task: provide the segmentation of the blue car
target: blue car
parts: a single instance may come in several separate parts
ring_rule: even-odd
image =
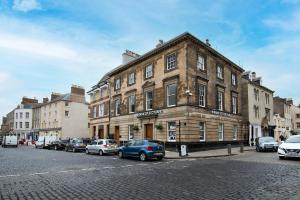
[[[144,139],[146,140],[131,140],[124,146],[120,147],[119,152],[118,151],[119,158],[130,157],[134,157],[138,158],[142,161],[144,161],[148,159],[152,159],[156,158],[158,160],[162,160],[165,155],[165,150],[163,145],[161,142],[154,140],[148,140]]]

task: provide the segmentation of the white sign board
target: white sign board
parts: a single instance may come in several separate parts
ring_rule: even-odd
[[[187,145],[181,145],[181,156],[186,156],[187,154]]]

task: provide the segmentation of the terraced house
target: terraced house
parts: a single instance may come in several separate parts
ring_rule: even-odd
[[[213,49],[208,42],[204,43],[189,33],[185,33],[167,42],[160,41],[157,47],[141,56],[128,50],[123,55],[123,64],[107,74],[107,82],[109,86],[109,101],[108,126],[109,132],[116,140],[125,141],[135,138],[149,138],[164,141],[171,145],[181,142],[197,146],[217,145],[245,141],[247,127],[242,125],[241,106],[241,78],[243,69]]]

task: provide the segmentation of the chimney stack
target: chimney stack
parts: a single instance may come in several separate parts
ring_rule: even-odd
[[[209,39],[206,39],[206,45],[210,47],[212,45],[209,43]]]
[[[52,92],[51,97],[51,101],[55,100],[56,99],[61,96],[61,94]]]
[[[71,90],[71,94],[70,101],[80,103],[85,103],[85,89],[83,87],[76,85],[72,85]]]
[[[48,97],[44,98],[43,99],[43,103],[48,103],[49,101]]]
[[[21,104],[34,104],[39,102],[37,101],[39,100],[26,97],[23,97],[22,100]]]
[[[252,80],[256,79],[256,72],[252,72]]]
[[[127,50],[122,54],[122,64],[124,65],[138,58],[139,56],[140,58],[140,55],[131,51]]]
[[[156,46],[156,48],[161,47],[164,43],[164,41],[163,40],[159,40],[159,42]]]

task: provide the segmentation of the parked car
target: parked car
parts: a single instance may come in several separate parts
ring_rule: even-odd
[[[54,141],[49,144],[49,149],[60,150],[64,150],[66,146],[69,142],[69,139],[65,140],[58,140]]]
[[[73,150],[72,151],[72,152],[83,151],[85,151],[87,145],[91,143],[91,140],[86,138],[74,138],[72,139],[71,139],[69,143],[67,143],[65,147],[65,151]]]
[[[115,140],[111,139],[99,139],[94,141],[90,144],[86,146],[86,153],[88,154],[92,153],[93,154],[98,154],[101,156],[105,155],[103,154],[108,154],[112,153],[117,154],[119,149],[117,144]]]
[[[277,143],[273,137],[260,137],[255,139],[256,146],[256,150],[257,152],[264,151],[277,151],[278,147],[278,141]]]
[[[128,157],[136,157],[143,161],[150,159],[156,158],[158,160],[162,160],[165,155],[165,151],[164,146],[161,142],[154,140],[148,140],[144,139],[146,140],[131,140],[124,146],[120,147],[118,154],[119,158]]]
[[[3,137],[2,147],[4,148],[9,146],[14,147],[18,147],[18,140],[16,135],[8,135]]]
[[[296,158],[300,158],[300,135],[294,135],[296,136],[291,136],[284,142],[279,146],[278,151],[278,155],[280,159],[289,158],[289,157]]]
[[[44,149],[45,148],[49,148],[50,143],[57,140],[57,137],[55,136],[39,136],[38,141],[35,142],[35,148],[40,148]]]

